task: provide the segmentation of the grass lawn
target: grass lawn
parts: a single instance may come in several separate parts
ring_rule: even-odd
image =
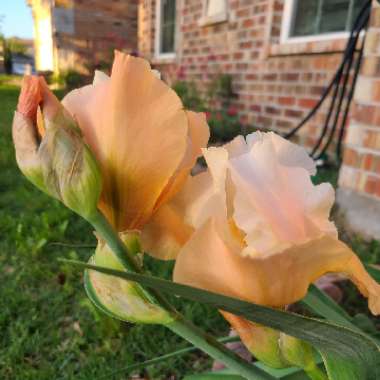
[[[95,242],[90,226],[60,204],[37,190],[22,176],[16,166],[11,138],[11,123],[18,96],[18,88],[3,84],[0,89],[0,285],[0,380],[30,380],[59,379],[94,380],[99,379],[118,380],[131,378],[126,371],[113,376],[109,374],[125,366],[176,350],[188,344],[162,327],[122,324],[100,314],[89,302],[83,288],[82,274],[78,270],[56,260],[61,257],[88,260]],[[167,360],[162,364],[147,368],[143,373],[150,379],[181,379],[184,374],[203,370],[211,364],[211,360],[197,352],[179,358]],[[228,334],[228,326],[216,311],[193,303],[173,300],[190,319],[211,333],[221,336]],[[352,312],[366,311],[365,303],[352,288],[348,288],[346,302]],[[380,256],[379,244],[373,242],[369,247],[356,240],[356,248],[369,260]],[[171,264],[155,262],[149,258],[146,263],[153,273],[166,277],[170,276]]]

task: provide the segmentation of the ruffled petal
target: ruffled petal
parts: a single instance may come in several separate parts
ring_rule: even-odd
[[[101,71],[97,70],[95,70],[94,78],[93,81],[93,85],[100,84],[98,83],[106,82],[110,80],[110,77],[108,75]]]
[[[63,98],[62,103],[76,121],[81,129],[85,139],[96,156],[100,164],[105,160],[105,153],[102,148],[103,130],[102,122],[100,122],[106,101],[110,96],[110,81],[100,80],[95,79],[100,76],[95,75],[94,84],[85,86],[71,91]]]
[[[229,158],[233,158],[241,155],[248,152],[249,151],[249,147],[246,142],[246,141],[243,136],[240,135],[236,137],[233,140],[228,143],[227,143],[222,147],[228,151]]]
[[[219,148],[211,148],[202,150],[208,166],[208,170],[197,175],[189,178],[183,189],[179,195],[182,204],[184,208],[184,219],[187,224],[195,228],[201,227],[210,217],[219,217],[223,219],[227,219],[226,190],[226,186],[228,155],[227,149]]]
[[[247,299],[245,290],[249,290],[249,285],[252,280],[252,274],[247,275],[246,271],[240,273],[240,266],[245,262],[250,263],[249,259],[245,259],[239,255],[240,247],[233,244],[233,239],[231,240],[232,244],[228,245],[222,238],[218,230],[217,222],[213,219],[209,219],[195,232],[187,243],[182,249],[177,258],[174,270],[173,277],[174,281],[223,294],[245,299]]]
[[[259,144],[266,140],[270,140],[270,142],[274,149],[275,153],[277,159],[282,165],[292,167],[301,167],[307,170],[311,176],[316,174],[316,165],[313,159],[309,156],[304,148],[289,141],[283,138],[277,134],[273,132],[269,132],[265,133],[257,131],[251,134],[246,137],[247,144],[251,150],[255,144]]]
[[[195,228],[200,227],[211,215],[220,214],[225,217],[225,215],[224,189],[222,194],[220,190],[215,188],[210,172],[203,172],[195,176],[190,176],[181,190],[172,200],[161,206],[149,221],[142,229],[141,240],[145,251],[154,257],[167,260],[175,259],[181,248],[189,239]]]
[[[258,259],[242,256],[239,251],[239,247],[232,244],[232,239],[226,241],[227,234],[215,220],[210,220],[197,230],[181,251],[177,259],[174,274],[175,281],[263,305],[275,307],[283,307],[298,301],[306,295],[309,285],[327,273],[343,273],[355,284],[363,295],[368,298],[369,307],[372,313],[376,315],[380,314],[380,286],[369,275],[356,255],[343,243],[329,235],[310,241],[305,244],[292,247],[276,255]]]
[[[248,143],[251,147],[251,151],[231,159],[229,166],[233,183],[239,190],[234,200],[234,218],[238,227],[246,233],[247,248],[242,252],[246,255],[257,256],[263,256],[275,254],[295,244],[302,244],[325,233],[330,233],[336,236],[336,230],[334,226],[328,219],[328,215],[334,200],[334,193],[332,187],[326,184],[316,186],[311,182],[310,175],[314,164],[303,149],[292,144],[272,133],[264,134],[256,133],[251,135]]]
[[[64,100],[65,105],[77,120],[88,142],[100,163],[103,175],[103,190],[100,207],[114,226],[119,230],[140,228],[153,213],[156,203],[185,156],[188,136],[188,120],[180,100],[173,90],[156,77],[145,60],[115,52],[115,59],[110,80],[95,80],[96,84],[84,87],[69,94]]]
[[[184,223],[183,212],[174,202],[170,202],[160,207],[150,220],[143,227],[141,234],[141,241],[144,252],[145,252],[152,256],[162,260],[172,260],[176,258],[180,250],[190,237],[193,231],[191,227]]]
[[[155,206],[155,210],[160,208],[160,206],[172,198],[185,183],[189,175],[191,170],[194,166],[198,157],[202,154],[202,148],[206,148],[210,134],[205,115],[202,113],[197,113],[190,111],[186,111],[188,122],[188,135],[187,148],[184,156],[179,166],[168,182],[160,197],[157,201]]]

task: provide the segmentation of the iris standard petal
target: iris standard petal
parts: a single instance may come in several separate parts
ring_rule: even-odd
[[[78,122],[89,144],[93,150],[101,166],[103,177],[103,190],[100,207],[115,227],[119,230],[140,228],[151,216],[160,197],[184,158],[187,149],[188,129],[188,119],[180,100],[173,90],[156,77],[146,60],[116,52],[110,81],[103,76],[92,85],[76,90],[68,95],[63,102]]]

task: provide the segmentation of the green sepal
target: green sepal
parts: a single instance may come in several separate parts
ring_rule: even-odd
[[[111,277],[95,271],[86,270],[85,279],[85,286],[88,296],[97,307],[108,315],[123,321],[135,323],[158,324],[167,324],[173,321],[171,314],[167,310],[156,304],[149,294],[137,283],[130,281],[126,281],[116,277]],[[126,271],[116,256],[104,242],[100,241],[94,255],[90,259],[88,263],[122,271]],[[129,248],[135,247],[139,247],[135,233],[123,233],[120,237]],[[134,250],[133,251],[136,255],[140,254]]]

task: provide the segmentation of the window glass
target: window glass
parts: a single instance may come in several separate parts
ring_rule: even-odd
[[[315,34],[316,26],[317,28],[316,21],[317,21],[316,16],[318,10],[319,0],[307,0],[309,1],[301,0],[295,0],[294,18],[293,29],[291,35],[294,36],[302,36]]]
[[[176,0],[161,0],[161,5],[160,40],[160,53],[173,53],[175,50],[175,32]]]
[[[350,4],[350,0],[326,0],[322,2],[321,11],[320,31],[323,33],[332,32],[337,32],[346,30],[346,24],[348,16],[348,12]]]
[[[294,0],[293,19],[290,35],[291,37],[300,36],[316,35],[320,34],[347,31],[349,31],[352,26],[354,21],[366,0]]]

